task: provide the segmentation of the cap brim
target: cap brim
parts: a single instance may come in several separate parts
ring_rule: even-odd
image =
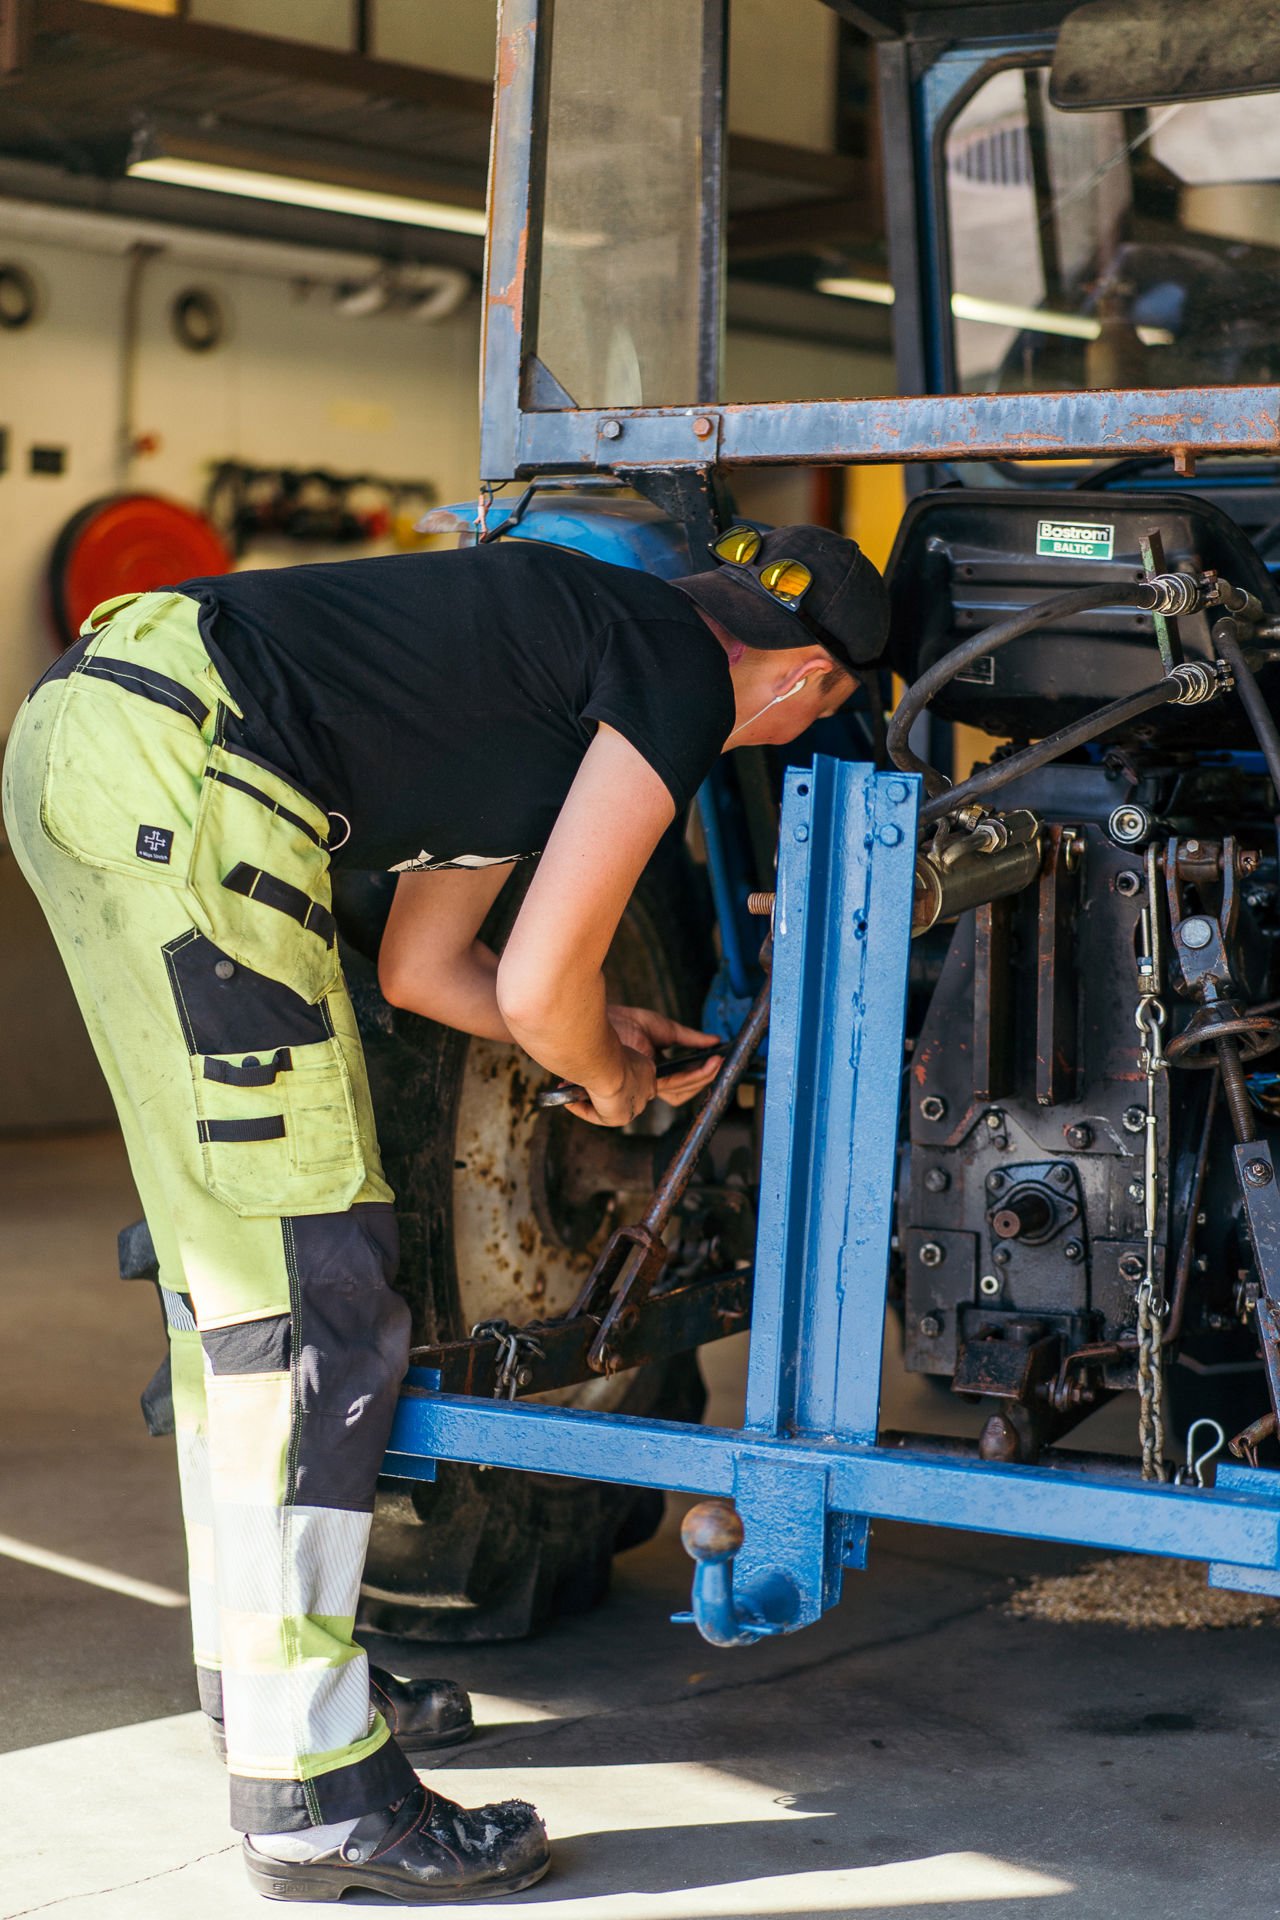
[[[744,645],[765,650],[789,649],[809,644],[812,637],[806,627],[785,608],[772,600],[766,593],[752,589],[718,566],[708,571],[675,579],[669,582],[711,615]]]

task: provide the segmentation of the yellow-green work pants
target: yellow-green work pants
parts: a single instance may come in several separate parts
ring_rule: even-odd
[[[4,812],[15,853],[47,915],[113,1095],[158,1257],[170,1331],[179,1463],[189,1553],[194,1649],[204,1707],[225,1717],[233,1825],[260,1832],[352,1817],[399,1799],[415,1777],[370,1701],[366,1659],[352,1635],[376,1481],[407,1356],[409,1311],[391,1286],[398,1254],[392,1196],[382,1176],[361,1046],[338,957],[330,904],[326,812],[255,756],[226,742],[235,707],[199,637],[196,603],[176,593],[147,593],[97,608],[80,640],[39,682],[18,716],[5,762]]]

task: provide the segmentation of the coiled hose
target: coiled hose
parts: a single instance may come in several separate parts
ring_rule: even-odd
[[[948,805],[940,810],[947,812],[956,800],[944,776],[913,752],[908,743],[912,726],[940,690],[968,665],[1041,627],[1050,626],[1073,615],[1104,607],[1135,606],[1150,610],[1156,602],[1156,592],[1147,581],[1123,585],[1110,584],[1072,590],[1043,600],[1000,622],[994,623],[950,650],[906,689],[888,725],[886,740],[889,757],[900,770],[921,774],[930,799],[946,794]],[[989,771],[1000,776],[990,784],[1001,785],[1012,776],[1004,771],[1022,758],[1016,756]],[[1111,710],[1105,707],[1081,725],[1091,725]],[[1154,688],[1129,697],[1133,701],[1156,693]],[[1050,739],[1061,740],[1076,729],[1066,729]],[[1174,683],[1162,697],[1171,699],[1178,688]],[[1055,747],[1054,752],[1062,752],[1076,740]],[[1037,754],[1048,740],[1026,751]],[[1107,724],[1113,725],[1127,716],[1119,714]],[[926,807],[924,817],[938,817]],[[1152,697],[1146,704],[1161,704]]]

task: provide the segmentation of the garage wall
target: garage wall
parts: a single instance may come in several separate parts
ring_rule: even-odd
[[[198,504],[212,462],[227,456],[262,464],[284,462],[433,480],[444,500],[475,489],[478,295],[449,320],[430,326],[393,313],[353,320],[335,311],[332,287],[310,286],[279,273],[209,270],[160,257],[147,265],[141,285],[134,430],[156,440],[156,451],[132,462],[127,484]],[[33,242],[7,234],[0,204],[0,258],[14,258],[36,276],[42,312],[32,326],[4,335],[0,375],[0,424],[9,428],[10,469],[0,477],[0,518],[6,529],[0,561],[0,709],[7,718],[50,654],[51,638],[44,598],[44,564],[58,529],[83,504],[122,485],[116,458],[122,375],[122,320],[127,269],[126,257]],[[194,285],[212,291],[226,312],[226,343],[208,353],[193,353],[179,345],[168,318],[175,295]],[[32,447],[62,449],[66,465],[61,475],[29,471]],[[245,564],[315,557],[308,549],[250,553]]]

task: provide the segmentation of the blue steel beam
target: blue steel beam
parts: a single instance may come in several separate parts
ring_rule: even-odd
[[[781,814],[774,938],[770,1039],[746,1424],[753,1432],[814,1434],[867,1442],[875,1438],[900,1095],[919,781],[815,755],[812,769],[788,771]]]
[[[419,1456],[426,1467],[443,1458],[712,1496],[734,1497],[740,1465],[770,1475],[781,1503],[806,1474],[823,1478],[831,1510],[918,1524],[1208,1561],[1235,1568],[1280,1569],[1280,1476],[1263,1470],[1231,1469],[1228,1486],[1203,1489],[1148,1483],[1116,1473],[970,1461],[903,1449],[752,1436],[735,1430],[443,1395],[401,1399],[390,1443],[401,1471]]]

